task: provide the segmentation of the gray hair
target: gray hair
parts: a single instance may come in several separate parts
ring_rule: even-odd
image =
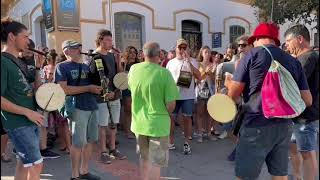
[[[249,36],[245,35],[243,35],[239,36],[236,40],[237,44],[238,43],[242,40],[243,41],[248,42]]]
[[[160,52],[160,45],[158,43],[154,42],[148,42],[144,44],[143,49],[144,56],[151,58],[158,56],[159,56]]]

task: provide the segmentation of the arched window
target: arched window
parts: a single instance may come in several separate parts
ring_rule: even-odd
[[[237,25],[234,25],[230,26],[229,34],[230,36],[230,43],[234,43],[238,37],[244,34],[245,34],[245,28],[241,26]]]
[[[121,12],[119,13],[115,13],[114,20],[115,18],[115,39],[117,48],[120,48],[122,52],[127,46],[133,46],[138,49],[142,49],[142,18],[141,16],[130,13],[125,12]]]
[[[200,49],[202,46],[202,39],[201,24],[195,21],[189,20],[183,20],[182,23],[182,36],[189,44],[191,51],[196,54]]]

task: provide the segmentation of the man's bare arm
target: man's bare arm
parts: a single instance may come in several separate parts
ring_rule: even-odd
[[[237,99],[242,93],[244,89],[245,85],[244,83],[239,82],[231,80],[232,81],[228,83],[228,96],[232,98],[233,100],[237,100]]]
[[[1,97],[1,110],[15,114],[20,115],[26,116],[29,120],[35,123],[39,126],[42,124],[43,124],[44,116],[37,112],[32,110],[15,104],[10,101],[2,96]]]
[[[91,85],[83,86],[69,86],[67,85],[67,81],[61,81],[57,83],[63,88],[63,89],[67,95],[73,95],[85,93],[89,92],[92,93],[96,94],[100,94],[102,89],[100,86]]]

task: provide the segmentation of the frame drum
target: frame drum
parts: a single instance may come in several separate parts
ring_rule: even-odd
[[[213,119],[218,122],[223,123],[227,123],[231,121],[235,118],[237,111],[235,102],[228,96],[224,94],[215,94],[209,98],[207,105],[207,108],[208,112]]]

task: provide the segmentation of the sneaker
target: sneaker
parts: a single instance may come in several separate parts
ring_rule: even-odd
[[[217,137],[213,136],[214,135],[210,135],[206,137],[211,141],[217,141],[218,140]]]
[[[93,180],[100,180],[100,177],[97,176],[90,173],[86,173],[88,174],[85,174],[81,175],[81,173],[79,177],[80,179]]]
[[[47,149],[43,150],[40,151],[40,152],[44,160],[45,159],[55,159],[60,157],[60,155],[51,151]]]
[[[198,138],[196,137],[201,137],[199,136],[203,134],[195,132],[193,133],[193,137]]]
[[[200,134],[198,137],[197,141],[198,143],[202,143],[203,141],[203,136]]]
[[[183,151],[184,155],[189,155],[193,152],[191,152],[191,148],[189,144],[185,143],[183,147]]]
[[[217,136],[219,136],[221,133],[219,131],[215,130],[210,132],[212,133],[210,134]]]
[[[107,152],[103,152],[102,151],[101,156],[100,158],[102,163],[107,164],[111,164],[111,159],[108,153]]]
[[[109,154],[111,158],[119,160],[123,160],[127,158],[124,154],[123,156],[117,149],[115,150],[111,150],[109,153]]]
[[[176,148],[174,144],[170,144],[168,145],[169,149],[170,150],[175,150]]]
[[[225,139],[228,135],[227,131],[222,131],[224,132],[217,137],[220,139]]]

